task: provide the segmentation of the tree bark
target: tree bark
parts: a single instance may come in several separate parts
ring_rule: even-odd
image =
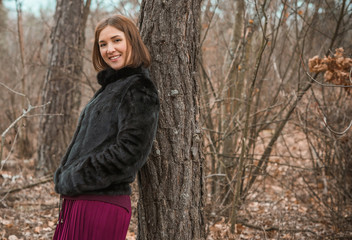
[[[85,5],[83,0],[58,0],[54,17],[56,25],[54,27],[51,34],[52,47],[49,62],[49,66],[45,80],[42,99],[43,104],[50,102],[43,111],[43,115],[40,122],[40,128],[38,152],[37,167],[37,171],[46,173],[53,171],[58,165],[60,159],[70,141],[78,116],[77,112],[80,105],[80,92],[78,86],[81,79],[83,63],[83,58],[82,51],[84,47],[85,40],[85,36],[84,32],[91,0],[87,0]]]
[[[177,239],[205,239],[205,231],[203,214],[204,198],[204,192],[203,159],[201,145],[201,132],[199,124],[199,92],[197,79],[197,57],[199,52],[200,14],[201,0],[173,0],[169,1],[161,0],[149,1],[143,0],[141,6],[141,13],[139,21],[142,38],[151,52],[153,63],[151,67],[151,76],[158,87],[161,104],[159,124],[156,138],[150,158],[139,174],[139,190],[140,198],[138,206],[138,239],[166,239],[170,240]]]

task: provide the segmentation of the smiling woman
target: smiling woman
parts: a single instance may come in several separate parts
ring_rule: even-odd
[[[82,111],[75,134],[54,175],[55,191],[61,195],[64,200],[54,238],[56,240],[81,239],[91,240],[110,239],[125,240],[131,216],[130,184],[134,181],[138,171],[145,163],[150,152],[156,132],[159,112],[159,102],[157,90],[150,78],[147,68],[150,64],[150,54],[141,39],[137,28],[132,21],[122,15],[115,15],[101,21],[96,28],[92,59],[94,68],[98,71],[97,79],[101,87]]]

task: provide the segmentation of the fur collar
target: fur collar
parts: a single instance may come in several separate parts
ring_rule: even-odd
[[[108,68],[99,72],[97,76],[98,83],[103,87],[106,87],[107,85],[120,79],[126,78],[130,76],[135,74],[139,74],[144,72],[142,67],[141,66],[136,68],[129,67],[125,67],[121,69],[117,70],[111,69],[113,68]]]

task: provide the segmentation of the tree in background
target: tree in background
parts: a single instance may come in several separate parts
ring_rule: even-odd
[[[6,33],[5,35],[6,28],[7,16],[7,12],[3,4],[3,0],[0,0],[0,50],[1,54],[6,56],[8,55],[7,50],[5,45],[6,41]],[[4,70],[7,68],[5,68],[2,63],[0,66],[0,70],[2,73],[2,75],[5,75]],[[2,99],[2,97],[0,97],[1,101]],[[2,78],[0,81],[3,81]],[[4,78],[4,76],[1,77]],[[1,123],[0,126],[1,128]]]
[[[3,39],[4,34],[2,34],[4,31],[6,24],[7,13],[6,12],[3,5],[3,0],[0,0],[0,31],[1,35],[0,40],[0,47],[1,51],[3,50],[4,42],[4,37]]]
[[[41,117],[39,138],[38,155],[36,167],[39,171],[49,172],[54,170],[57,166],[61,157],[71,138],[77,119],[77,112],[80,105],[80,91],[77,87],[82,75],[83,59],[82,51],[85,43],[85,29],[91,1],[87,0],[85,4],[83,0],[58,0],[54,17],[55,21],[55,25],[52,30],[51,36],[52,48],[49,57],[49,66],[45,80],[42,98],[44,104],[49,103],[45,108]]]
[[[199,50],[200,16],[201,0],[195,0],[149,1],[143,0],[141,6],[141,13],[139,21],[142,38],[150,50],[153,61],[151,68],[151,76],[157,85],[161,102],[161,109],[157,135],[150,159],[139,174],[139,188],[140,200],[138,205],[139,221],[138,239],[151,239],[155,240],[162,239],[205,239],[205,223],[203,217],[203,198],[204,194],[203,177],[203,162],[201,144],[201,132],[199,124],[199,92],[197,80],[197,61]]]

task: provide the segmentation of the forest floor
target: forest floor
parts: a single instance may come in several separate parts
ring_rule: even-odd
[[[222,213],[231,210],[232,206],[221,205],[214,207],[209,199],[207,206],[209,232],[207,240],[224,239],[348,239],[352,239],[352,207],[351,202],[347,203],[336,202],[330,194],[326,181],[330,179],[323,174],[317,175],[312,165],[314,164],[311,159],[305,135],[298,129],[293,126],[290,130],[284,131],[278,140],[270,158],[266,171],[251,189],[250,193],[238,214],[238,221],[232,234],[230,230],[229,218],[224,218]],[[272,132],[268,131],[261,136],[264,142],[271,138]],[[260,145],[255,152],[262,153],[264,149]],[[338,215],[346,218],[336,219]]]
[[[228,239],[352,239],[352,220],[348,226],[345,221],[339,225],[339,220],[332,218],[327,206],[322,206],[317,200],[325,189],[323,182],[316,184],[316,178],[310,170],[312,163],[309,159],[307,145],[304,141],[304,136],[292,131],[283,134],[276,147],[266,172],[266,177],[262,179],[252,188],[251,193],[239,213],[239,220],[235,226],[234,234],[230,230],[230,224],[227,216],[231,206],[221,205],[214,206],[211,195],[207,200],[205,215],[207,220],[207,240]],[[27,239],[52,239],[58,215],[58,208],[59,196],[54,192],[51,177],[39,179],[34,177],[34,159],[24,161],[10,158],[5,164],[0,174],[1,193],[10,188],[15,191],[0,195],[0,239],[6,240]],[[136,203],[138,196],[134,192],[132,196],[133,208],[133,214],[128,234],[127,240],[136,239],[137,229]],[[343,210],[350,217],[352,210],[350,205],[346,205]]]

